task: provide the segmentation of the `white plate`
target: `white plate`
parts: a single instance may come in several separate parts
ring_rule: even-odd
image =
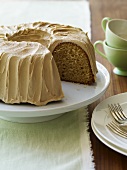
[[[127,139],[125,139],[115,134],[108,130],[108,128],[106,126],[107,124],[113,120],[113,119],[110,113],[108,108],[108,104],[120,103],[122,107],[126,114],[127,112],[127,93],[120,93],[122,94],[115,95],[106,99],[102,102],[94,109],[92,117],[91,122],[92,127],[95,134],[101,141],[109,147],[122,154],[127,155]]]
[[[107,146],[117,152],[127,156],[127,150],[124,149],[119,147],[116,145],[115,145],[104,138],[96,131],[96,127],[94,127],[94,122],[93,124],[91,120],[91,126],[93,131],[99,140]],[[113,140],[114,140],[114,139],[113,138]]]
[[[61,114],[69,111],[74,110],[87,105],[95,101],[101,97],[105,92],[108,86],[110,81],[110,77],[108,72],[106,68],[101,64],[97,62],[98,73],[97,74],[97,82],[90,86],[67,82],[62,82],[62,86],[63,90],[65,96],[63,100],[59,102],[52,102],[46,105],[47,106],[42,106],[38,107],[33,105],[27,104],[22,104],[8,105],[2,102],[0,102],[0,114],[1,118],[6,119],[12,121],[27,122],[31,122],[35,121],[35,122],[48,120],[52,119],[53,117],[55,118]]]

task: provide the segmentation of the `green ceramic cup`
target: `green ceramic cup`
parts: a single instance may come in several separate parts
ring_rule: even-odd
[[[119,19],[113,19],[106,17],[104,18],[103,19],[101,24],[103,29],[105,33],[105,38],[108,45],[109,46],[113,47],[114,48],[124,49],[127,50],[127,20]]]
[[[96,41],[94,44],[94,48],[97,53],[101,56],[107,59],[115,68],[114,67],[113,71],[115,74],[123,76],[127,76],[127,50],[125,50],[113,48],[107,45],[106,41]],[[102,45],[104,50],[105,54],[98,49],[98,45]]]

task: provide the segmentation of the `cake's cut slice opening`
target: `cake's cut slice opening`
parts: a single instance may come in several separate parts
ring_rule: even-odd
[[[71,42],[64,42],[57,45],[52,53],[58,68],[61,79],[61,80],[65,81],[69,81],[77,83],[86,84],[91,84],[95,81],[94,79],[94,75],[93,75],[89,60],[87,55],[83,49],[77,45]]]

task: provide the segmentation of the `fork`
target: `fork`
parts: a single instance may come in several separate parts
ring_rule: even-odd
[[[111,122],[106,125],[109,130],[118,135],[126,139],[127,139],[127,132],[123,129],[119,127],[119,124],[113,121]]]
[[[127,116],[124,112],[122,108],[119,103],[118,104],[114,104],[108,105],[109,110],[114,119],[122,126],[126,126],[125,125],[127,126]]]

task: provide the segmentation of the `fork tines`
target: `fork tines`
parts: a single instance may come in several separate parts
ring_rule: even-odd
[[[115,119],[115,120],[120,121],[118,120],[123,120],[127,119],[127,117],[123,111],[123,110],[119,103],[118,104],[114,104],[108,105],[108,107],[110,111],[110,112]]]
[[[107,128],[116,134],[122,137],[127,139],[127,132],[123,129],[120,128],[118,124],[113,121],[111,122],[105,126],[109,127]]]

